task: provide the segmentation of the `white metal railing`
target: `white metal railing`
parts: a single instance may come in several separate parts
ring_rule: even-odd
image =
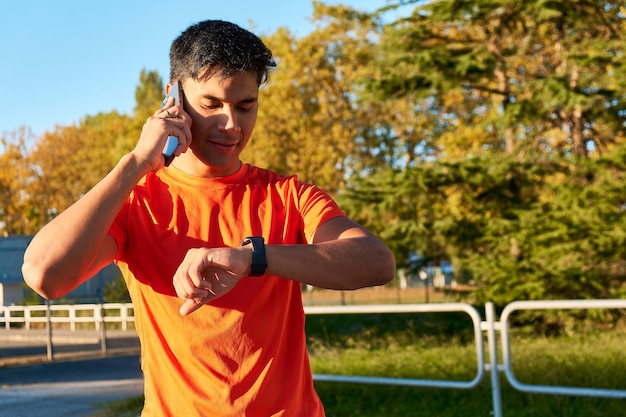
[[[305,307],[305,314],[346,314],[369,313],[408,313],[445,312],[462,311],[467,313],[473,321],[478,370],[474,379],[470,381],[449,381],[403,378],[386,378],[365,376],[328,375],[314,374],[314,379],[322,381],[414,386],[442,388],[472,388],[480,384],[486,371],[490,371],[493,411],[494,417],[502,417],[502,407],[500,381],[500,371],[504,371],[506,377],[513,388],[523,392],[548,394],[626,399],[626,390],[537,385],[524,384],[518,381],[512,371],[508,328],[511,313],[516,310],[600,309],[626,309],[626,300],[554,300],[550,301],[522,301],[514,302],[506,306],[502,313],[500,322],[496,321],[495,308],[494,303],[488,302],[485,307],[485,321],[481,321],[480,316],[475,308],[464,303],[434,304],[338,306],[328,307]],[[498,362],[498,347],[496,335],[497,330],[501,332],[501,341],[504,364]],[[483,331],[487,332],[487,345],[490,361],[486,363],[483,351]]]
[[[509,335],[509,320],[511,313],[517,310],[547,310],[551,309],[555,310],[572,309],[621,309],[626,308],[626,300],[556,300],[552,301],[519,301],[513,302],[507,305],[502,312],[500,321],[501,327],[502,349],[505,375],[512,386],[516,389],[523,392],[578,396],[600,397],[607,398],[626,399],[626,390],[591,388],[584,388],[564,386],[537,385],[521,383],[515,376],[512,369],[512,365]]]
[[[332,306],[308,306],[303,308],[307,315],[333,314],[410,313],[464,312],[470,316],[473,326],[477,365],[476,375],[469,381],[434,380],[411,378],[396,378],[365,376],[333,375],[314,374],[314,379],[320,381],[416,386],[440,388],[470,389],[480,385],[486,373],[490,371],[493,408],[493,417],[502,417],[502,407],[500,387],[500,375],[502,371],[512,387],[520,391],[530,393],[626,399],[626,390],[526,384],[520,382],[513,373],[509,334],[509,322],[511,314],[518,310],[606,309],[626,309],[626,299],[612,300],[562,300],[540,301],[515,301],[506,306],[502,312],[500,321],[496,321],[495,308],[492,302],[486,304],[484,322],[477,310],[469,304],[457,303]],[[121,323],[121,328],[127,330],[129,324],[134,322],[132,304],[87,304],[85,305],[50,305],[50,311],[46,306],[0,307],[0,321],[6,329],[11,329],[12,323],[20,323],[23,328],[29,329],[32,323],[68,323],[73,331],[79,323],[94,323],[95,327],[102,330],[103,347],[106,345],[104,327],[100,323]],[[496,334],[499,330],[501,337],[501,344],[504,362],[500,364],[497,357],[498,347]],[[485,360],[483,331],[487,336],[487,347],[489,355],[489,363]]]
[[[13,326],[30,330],[33,323],[41,323],[45,324],[49,321],[56,324],[68,324],[71,331],[75,331],[78,324],[93,323],[96,330],[100,330],[101,323],[119,323],[122,330],[129,330],[129,324],[134,323],[134,311],[132,303],[106,303],[103,304],[43,305],[21,306],[6,306],[0,307],[0,326],[9,329]]]
[[[314,379],[321,381],[326,381],[394,385],[400,385],[430,387],[466,389],[474,388],[482,381],[485,368],[484,363],[483,340],[481,328],[481,317],[475,308],[468,304],[462,303],[439,303],[435,304],[380,305],[338,306],[328,306],[304,307],[305,314],[309,315],[328,314],[352,314],[375,313],[414,313],[437,312],[465,312],[470,316],[473,326],[476,352],[477,370],[475,377],[469,381],[461,381],[418,379],[371,377],[315,374]]]

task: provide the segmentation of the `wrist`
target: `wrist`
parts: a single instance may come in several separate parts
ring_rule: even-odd
[[[123,156],[120,160],[118,164],[127,172],[138,180],[153,170],[149,162],[132,152]]]
[[[251,260],[250,267],[250,272],[248,275],[253,277],[260,276],[264,274],[267,268],[267,260],[266,255],[264,238],[259,236],[255,236],[253,237],[248,237],[244,238],[242,242],[242,246],[251,246],[252,250]]]

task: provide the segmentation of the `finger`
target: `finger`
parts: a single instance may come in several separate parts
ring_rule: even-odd
[[[180,111],[177,106],[173,106],[175,107],[169,107],[160,109],[156,114],[156,116],[162,119],[180,119]]]
[[[182,280],[178,282],[177,294],[179,298],[184,299],[198,299],[206,297],[209,295],[209,289],[199,288],[192,283],[188,278],[187,280]]]
[[[180,306],[179,312],[181,316],[186,316],[192,313],[197,310],[204,305],[204,302],[198,302],[194,300],[186,300],[181,307]]]
[[[177,106],[175,106],[175,101],[173,97],[167,97],[164,101],[161,106],[153,115],[159,117],[163,117],[162,114],[166,112],[164,111],[170,109]],[[170,112],[171,114],[171,109]]]
[[[177,156],[185,152],[189,148],[190,140],[190,134],[189,130],[174,121],[179,119],[174,119],[164,118],[164,126],[165,138],[172,136],[177,137],[177,145],[173,152]]]
[[[190,256],[190,261],[187,267],[186,274],[189,280],[190,280],[194,287],[199,288],[203,285],[205,280],[206,268],[201,255],[195,256]]]
[[[169,118],[165,116],[167,125],[173,127],[173,135],[178,138],[178,145],[173,153],[177,156],[187,151],[191,143],[192,139],[191,126],[192,120],[184,111],[178,112],[171,111],[171,113],[174,118]]]
[[[184,262],[179,268],[175,274],[173,278],[173,282],[176,293],[179,298],[184,299],[192,299],[206,297],[208,294],[208,290],[199,288],[194,284],[193,280],[186,271],[187,266]]]
[[[190,127],[191,125],[191,119],[187,116],[177,116],[177,114],[174,110],[170,110],[169,117],[166,110],[156,117],[158,118],[168,136],[177,136],[179,144],[175,151],[177,155],[186,151],[190,144],[192,135]]]

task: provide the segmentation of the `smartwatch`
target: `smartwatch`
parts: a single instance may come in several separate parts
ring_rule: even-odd
[[[249,237],[244,238],[242,242],[242,247],[251,244],[252,246],[252,256],[251,271],[249,276],[254,277],[260,276],[264,274],[266,270],[267,266],[267,262],[265,250],[264,238],[259,236]]]

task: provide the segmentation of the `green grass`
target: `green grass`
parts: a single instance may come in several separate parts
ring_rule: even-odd
[[[112,401],[96,405],[96,408],[99,408],[99,411],[89,416],[90,417],[136,417],[140,415],[144,400],[143,395],[139,397],[135,397],[128,399]]]
[[[326,315],[307,317],[307,332],[311,354],[313,373],[470,381],[477,373],[476,357],[471,322],[465,313],[429,314],[408,314]],[[626,391],[626,325],[619,328],[607,330],[592,328],[558,337],[544,337],[525,331],[511,331],[513,371],[519,381],[528,384],[621,389]],[[316,382],[315,386],[329,417],[379,417],[383,416],[474,417],[492,415],[492,396],[489,373],[477,388],[466,390],[326,382]],[[501,392],[503,417],[626,417],[626,400],[520,393],[512,388],[501,373]],[[103,417],[137,416],[141,408],[141,398],[113,403],[116,409],[96,415]]]
[[[377,315],[335,317],[331,316],[308,317],[307,322],[312,368],[315,373],[471,381],[477,373],[473,335],[469,318],[461,313],[439,314]],[[606,330],[590,327],[581,332],[557,337],[545,337],[523,330],[511,332],[511,361],[514,373],[519,381],[527,384],[620,389],[626,391],[626,328]],[[492,416],[492,395],[489,374],[486,374],[479,387],[469,390],[317,382],[316,387],[329,416],[355,417],[394,416],[464,417]],[[626,416],[626,400],[521,393],[510,386],[501,373],[501,397],[504,417],[622,417]],[[502,364],[501,350],[499,357]]]
[[[492,409],[492,395],[488,375],[478,388],[470,390],[461,390],[330,383],[317,383],[316,387],[329,416],[446,416],[450,417],[489,416]],[[548,356],[541,343],[535,344],[530,339],[519,343],[521,352],[513,356],[514,371],[520,381],[531,384],[580,386],[606,388],[626,389],[626,363],[623,352],[624,340],[618,341],[611,337],[602,337],[595,350],[608,351],[606,357],[599,353],[582,358],[593,350],[588,347],[579,349],[561,341],[551,341]],[[473,350],[457,346],[430,348],[390,346],[387,350],[369,351],[365,348],[350,348],[342,352],[329,355],[313,355],[313,369],[319,373],[364,374],[378,376],[407,377],[426,379],[470,380],[475,371],[474,363],[469,364],[467,359],[473,354]],[[554,416],[565,417],[626,416],[626,401],[621,400],[526,394],[513,390],[502,377],[501,388],[503,415],[507,417]],[[355,362],[367,364],[360,368]]]

